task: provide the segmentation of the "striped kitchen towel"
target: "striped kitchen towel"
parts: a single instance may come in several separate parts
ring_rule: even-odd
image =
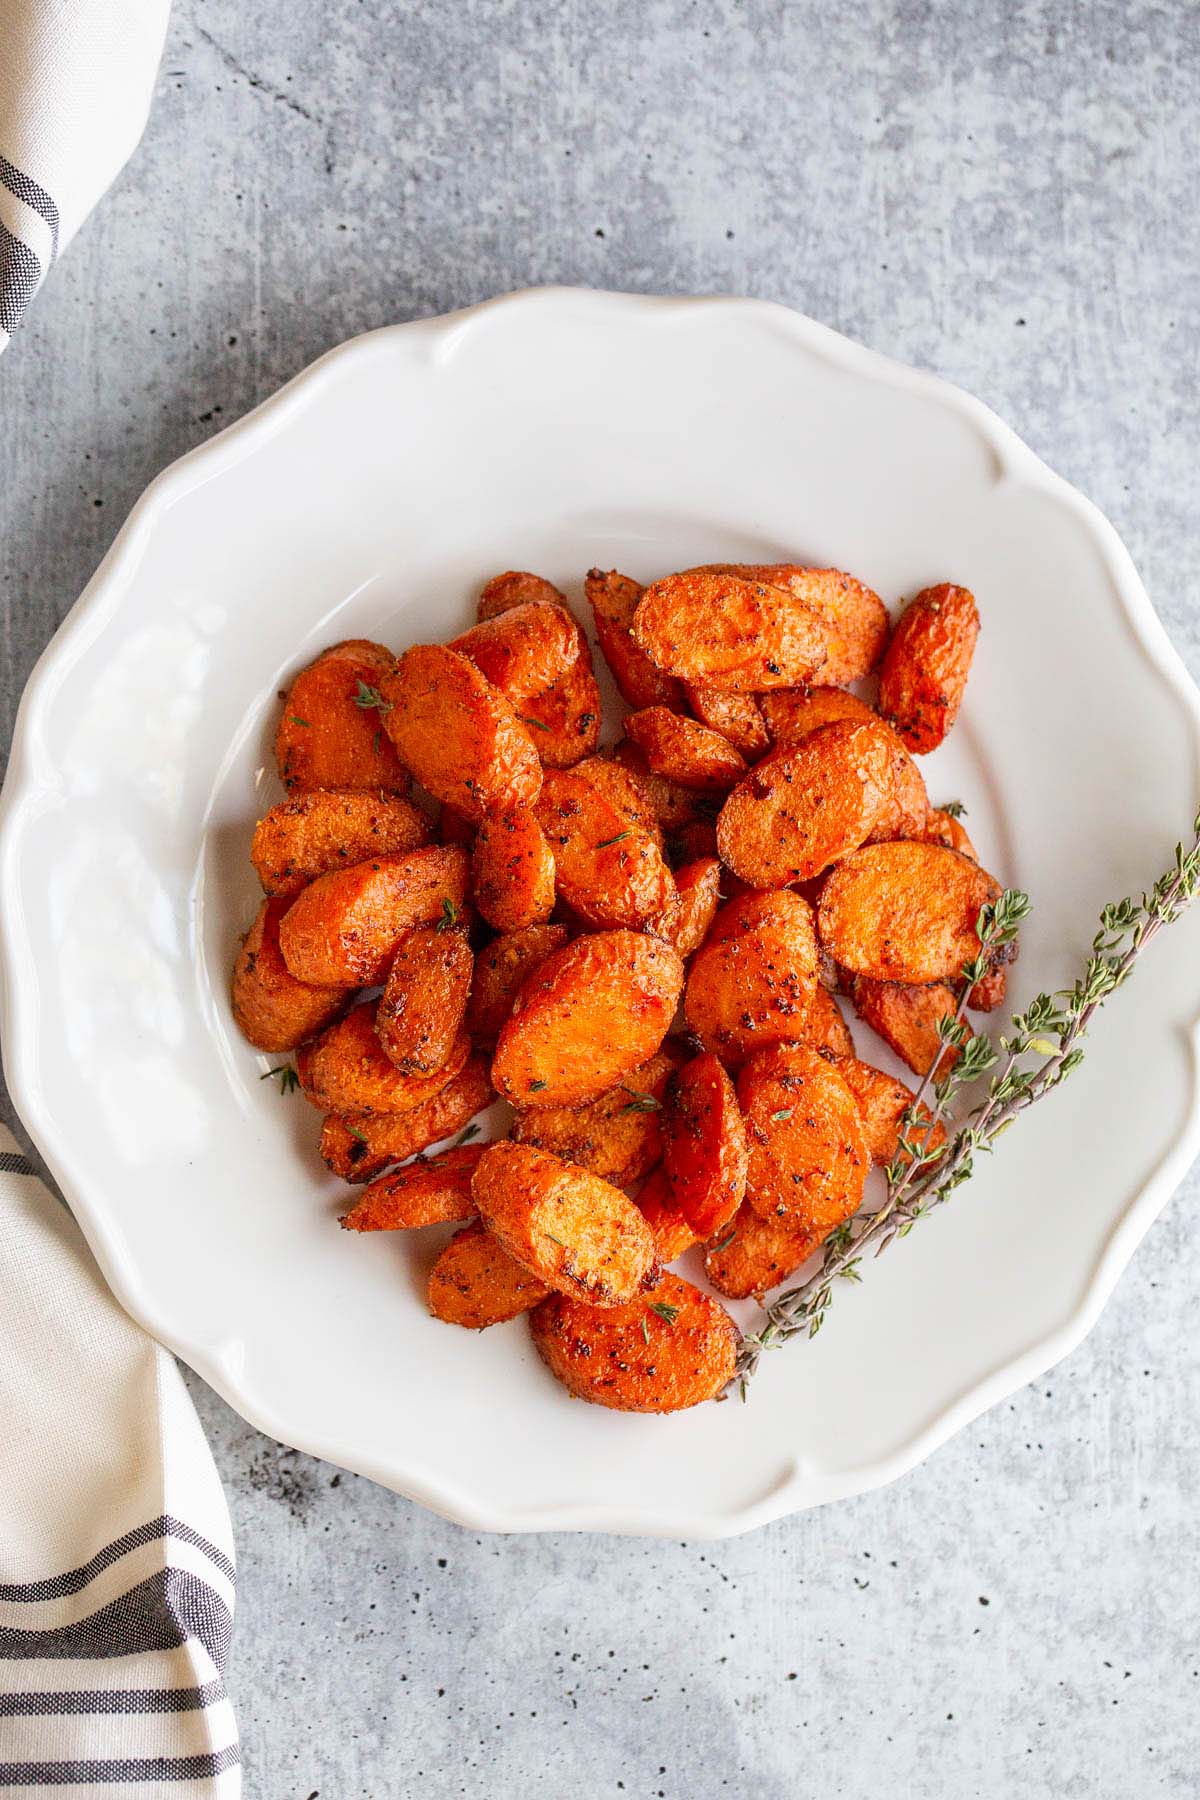
[[[6,345],[53,260],[67,244],[130,155],[144,130],[166,29],[170,0],[0,0],[0,351]]]
[[[237,1730],[223,1678],[234,1607],[234,1563],[229,1519],[216,1469],[177,1366],[114,1302],[70,1214],[34,1175],[11,1136],[0,1127],[0,1795],[122,1796],[127,1800],[232,1800],[241,1792]]]

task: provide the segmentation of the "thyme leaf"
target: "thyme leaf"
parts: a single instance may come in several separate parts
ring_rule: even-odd
[[[275,1078],[279,1078],[281,1094],[287,1094],[296,1090],[299,1085],[298,1073],[294,1066],[287,1064],[270,1068],[259,1076],[260,1081]]]
[[[372,686],[359,679],[353,699],[356,706],[363,710],[377,709],[381,712],[392,710],[392,703],[385,700],[377,687]]]
[[[622,1090],[631,1095],[631,1099],[617,1110],[620,1115],[628,1113],[650,1113],[661,1109],[661,1102],[649,1093],[632,1089],[627,1084],[621,1083]]]

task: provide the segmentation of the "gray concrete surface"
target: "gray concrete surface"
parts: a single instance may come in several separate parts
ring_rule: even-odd
[[[148,478],[345,335],[534,282],[565,281],[663,293],[720,290],[785,300],[889,353],[942,371],[984,397],[1117,522],[1191,671],[1200,676],[1200,588],[1194,539],[1200,436],[1200,15],[1190,0],[815,4],[627,0],[466,4],[178,0],[150,128],[138,157],[53,276],[0,368],[0,544],[5,732],[27,671]],[[491,1799],[900,1797],[1194,1795],[1198,1785],[1200,1518],[1195,1502],[1200,1267],[1194,1170],[1081,1351],[890,1490],[715,1547],[582,1538],[483,1540],[262,1438],[192,1382],[229,1491],[241,1557],[240,1613],[232,1676],[255,1800],[466,1795]]]

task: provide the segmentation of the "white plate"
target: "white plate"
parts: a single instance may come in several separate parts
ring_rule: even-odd
[[[351,635],[403,645],[463,628],[482,578],[509,565],[539,570],[575,594],[589,565],[622,566],[643,579],[692,562],[793,557],[850,568],[893,601],[941,578],[972,585],[985,623],[967,701],[950,743],[924,764],[933,800],[960,797],[986,862],[1035,897],[1013,998],[1072,977],[1102,903],[1151,880],[1196,810],[1200,705],[1112,528],[980,404],[940,382],[897,366],[784,309],[740,301],[658,301],[572,291],[538,291],[352,341],[154,482],[35,672],[22,705],[5,794],[1,869],[5,1065],[14,1099],[125,1307],[267,1433],[375,1478],[476,1529],[586,1528],[692,1537],[729,1533],[890,1479],[1077,1343],[1197,1147],[1200,1124],[1192,1034],[1200,974],[1200,916],[1179,925],[1100,1019],[1085,1069],[1011,1133],[955,1202],[840,1294],[822,1336],[767,1358],[749,1399],[657,1421],[572,1403],[538,1364],[522,1321],[477,1338],[430,1321],[419,1296],[431,1236],[363,1240],[335,1229],[346,1191],[324,1177],[314,1153],[319,1121],[299,1097],[282,1098],[232,1027],[225,987],[235,941],[256,907],[246,853],[251,822],[278,794],[268,755],[278,687],[324,644]]]

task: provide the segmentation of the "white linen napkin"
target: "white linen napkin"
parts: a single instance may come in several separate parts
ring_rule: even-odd
[[[234,1563],[230,1523],[217,1471],[174,1360],[125,1315],[109,1292],[72,1217],[33,1173],[10,1134],[0,1126],[0,1795],[121,1796],[127,1800],[233,1800],[241,1791],[237,1729],[222,1675],[234,1618]]]
[[[0,0],[0,351],[5,347],[54,258],[63,250],[134,149],[144,129],[165,34],[170,0]]]

